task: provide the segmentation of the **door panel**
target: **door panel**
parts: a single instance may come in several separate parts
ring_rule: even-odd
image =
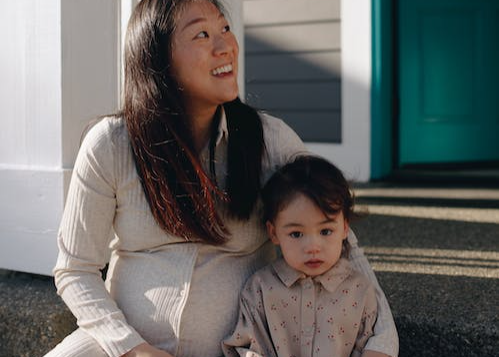
[[[499,1],[489,0],[400,0],[398,12],[398,44],[400,109],[399,126],[399,165],[433,163],[488,161],[499,160],[499,72],[497,68],[499,61]]]

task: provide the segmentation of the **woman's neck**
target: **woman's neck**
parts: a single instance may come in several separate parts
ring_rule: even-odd
[[[211,108],[188,113],[188,117],[190,118],[190,125],[192,136],[194,143],[194,148],[199,154],[209,141],[211,135],[213,122],[217,107],[213,107],[215,108]]]

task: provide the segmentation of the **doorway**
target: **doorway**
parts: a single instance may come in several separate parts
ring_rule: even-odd
[[[383,2],[373,1],[373,107],[373,178],[388,174],[393,170],[418,167],[449,167],[490,165],[499,162],[499,66],[499,11],[499,2],[490,0],[401,0]]]

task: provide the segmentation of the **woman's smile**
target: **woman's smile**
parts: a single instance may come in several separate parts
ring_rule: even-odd
[[[215,76],[223,77],[234,74],[233,73],[233,67],[231,62],[230,64],[224,65],[214,69],[213,71],[212,69],[212,74]]]

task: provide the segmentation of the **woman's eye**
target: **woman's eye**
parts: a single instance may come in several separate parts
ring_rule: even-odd
[[[297,232],[291,232],[290,235],[289,233],[290,237],[297,239],[295,238],[300,238],[304,235],[300,232],[296,231]]]
[[[229,25],[225,25],[227,26],[224,26],[222,33],[223,31],[223,33],[230,32],[230,30],[231,30]]]
[[[196,38],[208,38],[209,36],[207,32],[208,31],[201,31],[200,33],[196,35]]]
[[[332,234],[334,232],[330,229],[322,229],[320,232],[320,234],[324,236],[328,236]]]

